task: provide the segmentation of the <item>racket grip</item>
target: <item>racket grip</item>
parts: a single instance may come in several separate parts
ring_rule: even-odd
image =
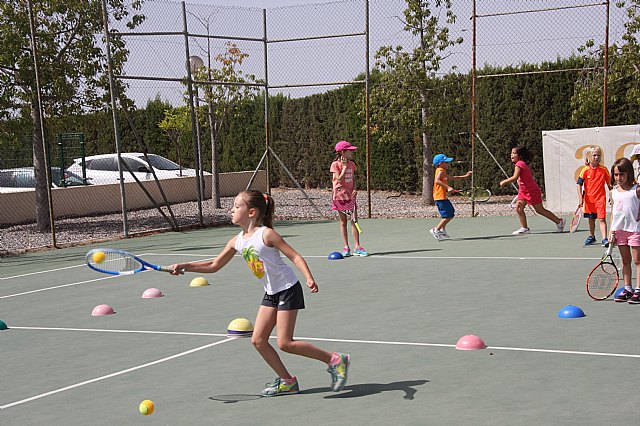
[[[172,273],[174,269],[168,266],[158,266],[158,269],[156,269],[163,272]],[[185,270],[184,268],[181,268],[179,271],[180,274],[184,274]]]
[[[358,223],[359,222],[354,221],[354,224],[356,228],[358,231],[358,233],[362,233],[362,230]]]

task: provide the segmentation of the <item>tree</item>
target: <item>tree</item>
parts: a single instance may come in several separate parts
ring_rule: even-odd
[[[612,44],[609,48],[608,69],[606,74],[608,93],[607,106],[608,112],[607,125],[636,123],[640,112],[640,44],[638,38],[640,31],[640,0],[624,0],[616,3],[616,7],[625,8],[628,21],[624,24],[625,30],[621,44]],[[573,110],[572,119],[575,124],[586,126],[597,126],[602,124],[603,92],[605,73],[603,72],[604,52],[604,45],[596,46],[593,40],[589,40],[580,50],[585,56],[587,65],[592,69],[586,70],[583,75],[576,83],[572,103]],[[594,117],[599,118],[594,123]]]
[[[433,204],[433,194],[432,147],[429,129],[430,120],[429,109],[432,98],[431,93],[434,87],[434,80],[448,49],[453,46],[462,42],[461,38],[451,40],[447,24],[454,24],[456,17],[451,9],[452,0],[406,0],[407,6],[404,12],[404,29],[417,38],[417,45],[410,53],[401,46],[382,46],[376,54],[376,66],[382,71],[379,85],[374,87],[371,95],[372,107],[372,124],[377,130],[381,142],[395,138],[399,130],[413,127],[418,129],[422,144],[422,198],[425,203]]]
[[[224,52],[213,56],[219,67],[203,67],[196,71],[193,76],[196,81],[207,82],[220,82],[224,84],[207,84],[204,88],[204,98],[208,106],[208,112],[212,157],[212,197],[216,208],[220,208],[219,173],[219,160],[218,145],[220,133],[230,114],[235,112],[243,99],[253,96],[257,87],[246,85],[258,82],[253,75],[245,75],[239,68],[249,55],[242,52],[234,42],[227,42]]]
[[[108,102],[108,80],[105,75],[106,65],[106,55],[100,47],[100,39],[95,35],[103,33],[102,0],[42,0],[33,3],[34,25],[42,100],[42,108],[46,117],[71,115],[92,110],[104,109]],[[0,119],[19,116],[31,120],[33,153],[36,181],[36,205],[37,229],[42,232],[49,230],[48,196],[40,116],[37,100],[38,95],[34,67],[34,53],[30,41],[30,22],[27,2],[23,0],[3,0],[0,4],[0,103]],[[118,21],[125,21],[130,29],[143,22],[144,16],[133,13],[140,9],[143,0],[107,0],[110,17]],[[119,72],[127,58],[128,52],[122,39],[113,31],[112,48],[114,71]]]
[[[175,144],[177,160],[178,164],[182,165],[180,143],[184,136],[190,134],[191,130],[191,122],[189,116],[189,110],[185,107],[181,107],[177,108],[169,108],[164,110],[164,119],[157,125],[169,139]]]

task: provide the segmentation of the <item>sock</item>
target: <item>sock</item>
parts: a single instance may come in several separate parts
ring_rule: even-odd
[[[626,290],[630,292],[634,292],[634,291],[631,285],[625,285],[625,290]]]
[[[636,288],[634,292],[636,294],[640,294],[640,288]]]
[[[281,379],[287,384],[291,384],[295,382],[297,380],[295,376],[293,378],[289,379]]]
[[[331,365],[336,364],[340,361],[340,357],[338,354],[334,352],[331,357],[331,359],[329,363]]]

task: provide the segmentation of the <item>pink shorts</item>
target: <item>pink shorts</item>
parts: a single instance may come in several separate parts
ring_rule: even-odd
[[[640,245],[640,233],[637,233],[620,230],[613,231],[615,238],[615,244],[620,246],[624,246],[639,247]]]
[[[528,203],[526,204],[532,205],[541,204],[542,202],[542,195],[541,191],[530,192],[520,191],[518,193],[518,200],[524,200]]]

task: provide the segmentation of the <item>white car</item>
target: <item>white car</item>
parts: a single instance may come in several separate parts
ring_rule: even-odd
[[[121,153],[122,159],[140,181],[154,180],[149,163],[153,168],[158,179],[165,179],[183,176],[195,176],[196,170],[188,168],[183,168],[174,162],[156,154],[147,154],[149,161],[148,164],[143,153]],[[85,157],[86,173],[86,178],[93,184],[110,184],[119,182],[119,176],[117,160],[117,154],[105,154]],[[82,158],[77,158],[67,170],[76,174],[82,177]],[[130,182],[135,181],[127,169],[123,164],[122,168],[124,182]]]
[[[0,193],[18,192],[34,190],[36,183],[34,172],[34,167],[21,167],[19,168],[4,169],[0,170]],[[81,177],[69,171],[65,171],[62,175],[60,168],[52,167],[51,170],[52,188],[83,185],[83,181]]]

